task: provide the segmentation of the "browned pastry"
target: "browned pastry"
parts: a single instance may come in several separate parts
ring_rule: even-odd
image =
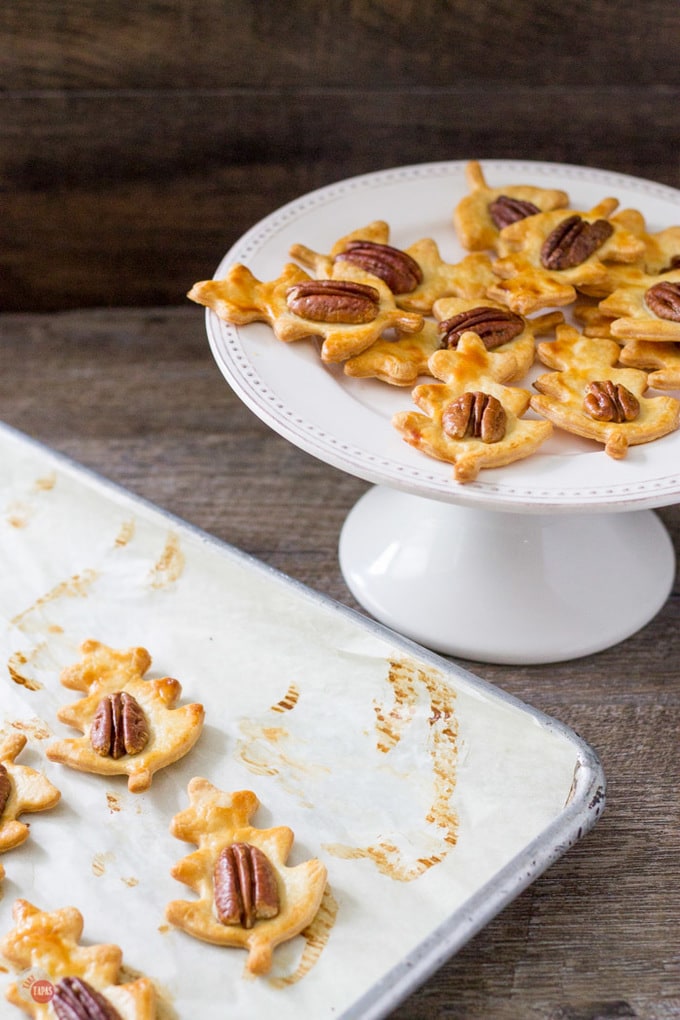
[[[619,357],[621,364],[647,372],[649,386],[661,390],[680,390],[680,342],[652,342],[641,340],[630,340],[625,343],[621,350]]]
[[[515,366],[513,352],[496,353],[488,351],[477,334],[469,332],[462,335],[456,348],[437,351],[430,359],[430,373],[442,383],[418,385],[412,392],[413,401],[426,413],[400,412],[391,420],[406,442],[432,457],[453,464],[453,478],[462,484],[473,481],[483,469],[503,466],[532,454],[552,433],[550,422],[525,419],[521,417],[529,406],[530,392],[505,386],[497,380],[511,375]]]
[[[502,382],[516,381],[526,374],[534,361],[535,349],[535,336],[549,332],[565,319],[561,312],[554,312],[528,319],[511,312],[506,307],[487,299],[477,301],[460,298],[443,298],[435,303],[433,311],[439,322],[427,320],[419,333],[391,339],[382,338],[360,355],[347,361],[344,366],[345,373],[352,377],[376,378],[393,385],[414,386],[419,376],[430,376],[429,359],[434,352],[457,342],[457,338],[466,330],[472,330],[482,337],[487,349],[502,353],[511,351],[515,358],[513,374]]]
[[[577,288],[597,287],[607,277],[607,262],[633,263],[644,253],[644,244],[637,236],[610,218],[618,203],[616,199],[605,199],[587,212],[558,210],[537,214],[511,224],[500,232],[498,247],[501,256],[492,266],[500,280],[487,291],[490,295],[521,314],[529,314],[542,308],[571,304],[577,297]]]
[[[612,339],[611,328],[613,317],[605,314],[599,307],[597,301],[586,298],[581,298],[571,307],[571,313],[575,321],[581,328],[583,335],[590,337],[597,337]]]
[[[260,975],[270,970],[274,947],[298,934],[311,922],[318,911],[326,884],[326,868],[317,858],[289,868],[286,864],[295,836],[289,828],[258,829],[249,823],[260,803],[252,791],[227,792],[220,790],[204,778],[193,778],[188,787],[190,807],[173,818],[170,832],[179,839],[195,844],[199,849],[178,862],[172,870],[172,876],[198,893],[198,900],[176,900],[167,905],[166,916],[170,922],[200,940],[227,947],[239,947],[248,950],[246,968],[251,974]]]
[[[611,222],[620,225],[638,238],[644,247],[639,258],[632,264],[607,263],[605,276],[595,284],[587,285],[578,288],[585,294],[602,300],[614,292],[645,285],[646,278],[660,276],[680,268],[680,226],[671,226],[655,233],[649,233],[642,213],[635,209],[624,209],[612,215]]]
[[[551,332],[556,326],[565,321],[562,312],[552,312],[530,319],[509,310],[506,306],[487,298],[481,301],[473,301],[460,298],[446,298],[436,302],[433,311],[438,323],[438,327],[443,347],[455,348],[461,335],[469,330],[478,334],[488,350],[499,353],[510,351],[514,354],[517,365],[515,374],[500,381],[507,383],[519,380],[528,372],[534,362],[535,352],[535,337]]]
[[[130,982],[121,982],[120,975],[123,956],[120,947],[112,944],[80,945],[83,928],[83,917],[75,907],[66,907],[49,912],[41,911],[26,900],[20,899],[14,903],[13,914],[16,926],[0,940],[0,951],[22,976],[22,981],[11,984],[6,993],[7,1000],[35,1020],[114,1020],[156,1020],[156,992],[150,978],[142,977]]]
[[[428,314],[437,298],[450,295],[474,297],[482,296],[494,278],[489,257],[484,254],[469,255],[457,263],[449,264],[442,259],[436,242],[430,238],[422,239],[404,249],[398,249],[389,244],[390,229],[386,222],[379,220],[352,231],[335,242],[328,254],[321,254],[302,244],[294,244],[288,253],[322,279],[342,279],[347,266],[352,265],[382,279],[393,293],[398,307],[423,314]]]
[[[0,854],[21,845],[28,837],[30,830],[28,825],[18,820],[23,813],[43,811],[54,807],[60,799],[60,791],[41,773],[31,768],[16,764],[16,759],[27,743],[26,735],[15,733],[7,737],[0,738]],[[4,875],[4,869],[0,863],[0,881]]]
[[[260,282],[246,266],[239,264],[232,266],[223,279],[203,281],[195,284],[187,295],[193,300],[214,310],[218,316],[228,322],[239,325],[260,321],[268,323],[278,339],[287,342],[313,338],[321,338],[321,357],[324,362],[342,362],[366,349],[388,329],[399,329],[405,332],[418,332],[424,323],[421,315],[398,308],[391,291],[384,281],[351,264],[343,267],[342,278],[315,279],[295,264],[288,263],[278,278],[269,282]]]
[[[649,232],[643,214],[635,209],[625,209],[616,213],[612,218],[641,239],[644,244],[644,252],[641,257],[639,263],[644,272],[651,275],[658,275],[680,267],[680,226],[669,226],[657,232]]]
[[[470,161],[465,168],[469,192],[455,207],[453,219],[457,235],[463,247],[470,251],[495,250],[501,228],[537,213],[566,207],[569,201],[567,193],[559,189],[550,189],[529,185],[507,185],[493,188],[488,185],[482,167],[478,161]]]
[[[639,273],[636,279],[627,281],[626,285],[615,290],[599,304],[600,313],[611,318],[611,335],[620,341],[637,340],[668,342],[680,342],[680,269],[655,276]]]
[[[84,697],[58,711],[59,720],[80,730],[83,736],[58,741],[47,748],[47,757],[77,770],[104,775],[128,775],[128,789],[135,794],[150,788],[154,773],[186,755],[196,742],[202,730],[204,718],[203,706],[195,703],[175,708],[182,689],[178,680],[168,677],[145,681],[144,675],[152,663],[147,649],[137,647],[122,651],[115,650],[95,640],[87,640],[81,646],[82,659],[78,663],[63,670],[60,681],[65,687],[86,693]]]
[[[643,395],[649,387],[646,373],[632,368],[616,368],[620,352],[620,346],[613,340],[585,337],[572,326],[558,326],[556,341],[540,343],[537,350],[540,361],[557,371],[539,377],[533,385],[540,393],[530,399],[532,408],[562,429],[604,444],[605,452],[616,460],[624,457],[631,446],[650,442],[675,430],[680,422],[680,401],[664,396],[647,398]]]
[[[429,375],[428,361],[431,355],[441,347],[441,338],[437,324],[429,319],[424,321],[422,329],[418,333],[406,334],[397,333],[396,338],[382,337],[363,352],[345,362],[343,368],[346,375],[359,378],[374,378],[395,386],[413,386],[420,375]]]

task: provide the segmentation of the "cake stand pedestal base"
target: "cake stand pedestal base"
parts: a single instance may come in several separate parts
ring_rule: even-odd
[[[354,597],[373,617],[396,631],[439,653],[490,663],[533,664],[572,659],[605,649],[633,634],[656,615],[668,597],[675,577],[675,557],[671,540],[659,518],[650,510],[596,513],[519,513],[463,507],[376,485],[363,496],[348,515],[340,536],[339,553],[341,570]]]

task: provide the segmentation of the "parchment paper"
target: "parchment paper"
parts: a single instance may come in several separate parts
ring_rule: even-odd
[[[344,610],[70,464],[10,430],[0,429],[0,624],[1,628],[0,737],[20,729],[29,741],[18,762],[42,770],[63,794],[57,808],[29,816],[30,839],[1,858],[7,875],[0,887],[0,932],[12,928],[11,905],[20,896],[47,911],[74,904],[85,916],[84,940],[120,944],[129,973],[147,973],[159,988],[162,1016],[186,1020],[234,1017],[320,1020],[340,1016],[560,817],[570,795],[580,748],[573,736],[433,657],[423,656]],[[262,979],[245,978],[243,951],[210,946],[172,928],[163,917],[168,901],[195,895],[170,877],[170,866],[195,848],[170,836],[170,818],[188,806],[187,783],[201,775],[223,790],[254,789],[262,804],[253,821],[260,829],[286,824],[296,833],[290,865],[318,856],[328,868],[329,884],[319,915],[309,931],[275,950],[273,971]],[[78,735],[55,718],[59,708],[79,697],[59,684],[59,671],[79,658],[78,645],[91,637],[120,649],[143,644],[154,658],[149,676],[173,675],[183,683],[182,703],[199,700],[207,711],[202,738],[186,758],[157,774],[146,794],[128,794],[126,781],[81,773],[47,761],[44,749],[56,738]],[[0,993],[13,976],[1,973]]]

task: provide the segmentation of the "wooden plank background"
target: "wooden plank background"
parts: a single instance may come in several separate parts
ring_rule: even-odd
[[[181,304],[192,281],[210,275],[227,248],[258,219],[302,193],[350,175],[417,162],[446,159],[521,158],[585,164],[634,174],[679,187],[680,5],[677,0],[572,0],[503,0],[481,4],[476,0],[235,0],[159,0],[130,4],[125,0],[4,0],[0,11],[0,311],[47,311],[91,306]]]

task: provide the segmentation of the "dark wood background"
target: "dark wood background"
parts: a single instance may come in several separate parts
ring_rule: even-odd
[[[88,306],[181,304],[193,280],[210,276],[225,250],[253,223],[289,199],[349,175],[417,162],[474,158],[527,158],[586,164],[680,185],[678,134],[680,102],[680,3],[676,0],[497,0],[485,3],[478,0],[145,0],[2,0],[0,16],[0,311],[48,311]]]

